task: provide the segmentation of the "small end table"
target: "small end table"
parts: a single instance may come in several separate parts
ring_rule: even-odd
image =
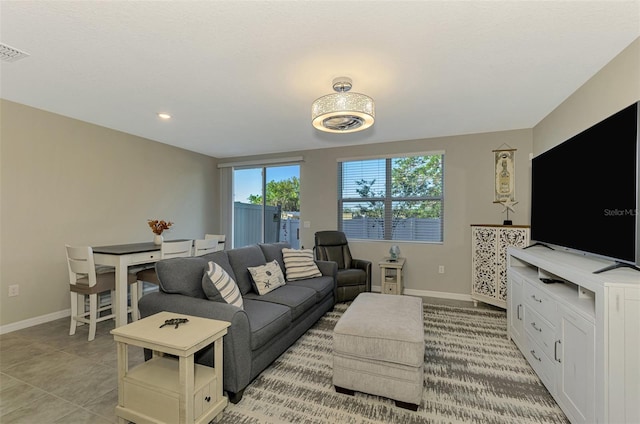
[[[393,294],[398,295],[402,294],[403,288],[403,281],[402,277],[403,267],[405,263],[405,258],[399,258],[393,262],[388,256],[378,263],[381,270],[381,292],[384,294]]]
[[[228,322],[166,312],[156,314],[110,331],[117,344],[118,368],[118,404],[115,408],[119,423],[124,424],[128,420],[134,422],[157,423],[191,423],[205,424],[214,419],[219,420],[228,402],[222,391],[223,337],[227,332]],[[128,363],[128,346],[137,346],[153,350],[153,358],[129,370]],[[214,368],[194,363],[194,353],[212,344],[214,351]],[[172,318],[185,318],[189,321],[176,327],[172,325],[159,328],[167,320]]]

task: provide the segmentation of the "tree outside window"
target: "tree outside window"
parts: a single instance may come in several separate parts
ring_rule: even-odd
[[[299,200],[300,184],[299,178],[294,176],[288,179],[278,181],[272,180],[266,183],[266,205],[276,206],[280,206],[282,211],[293,212],[299,212],[300,204]],[[252,204],[262,205],[263,199],[261,195],[250,194],[247,200]]]
[[[443,176],[444,154],[439,154],[423,155],[342,162],[339,167],[340,205],[339,228],[352,238],[393,240],[409,240],[442,242],[443,214]]]

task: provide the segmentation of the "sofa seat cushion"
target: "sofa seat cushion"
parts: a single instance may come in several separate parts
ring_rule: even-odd
[[[247,315],[251,332],[251,351],[258,349],[274,338],[280,337],[282,333],[288,329],[291,324],[292,319],[291,310],[289,307],[275,303],[260,301],[244,297],[243,302],[244,310]]]
[[[314,278],[294,281],[287,283],[287,286],[293,287],[297,286],[300,287],[305,287],[314,290],[316,293],[316,302],[319,302],[323,299],[328,295],[333,292],[334,288],[334,282],[333,277],[329,276],[323,276]]]
[[[253,290],[252,278],[248,269],[250,267],[255,267],[266,264],[266,260],[261,248],[257,245],[250,245],[226,251],[230,264],[233,269],[235,276],[235,280],[243,296]]]
[[[365,271],[361,269],[339,269],[337,275],[338,286],[352,286],[366,284],[367,280],[367,275]]]
[[[291,319],[294,321],[317,303],[317,296],[315,291],[309,288],[297,286],[298,287],[287,284],[276,289],[264,295],[259,295],[255,293],[247,293],[246,298],[285,306],[291,309]]]

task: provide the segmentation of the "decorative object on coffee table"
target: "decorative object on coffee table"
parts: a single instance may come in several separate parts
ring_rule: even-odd
[[[205,424],[218,417],[229,402],[223,394],[222,384],[223,354],[223,337],[227,332],[230,322],[209,319],[167,312],[161,312],[111,331],[117,344],[118,364],[118,404],[115,409],[119,424],[123,424],[127,421],[138,422],[197,423]],[[129,370],[128,363],[128,346],[139,346],[153,351],[153,358]],[[194,353],[212,344],[214,348],[214,368],[194,363]]]

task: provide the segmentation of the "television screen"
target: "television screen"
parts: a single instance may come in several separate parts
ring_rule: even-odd
[[[535,157],[532,163],[531,238],[537,242],[550,244],[588,253],[631,264],[640,263],[638,251],[638,203],[639,191],[638,162],[638,103],[635,103],[555,147]]]

